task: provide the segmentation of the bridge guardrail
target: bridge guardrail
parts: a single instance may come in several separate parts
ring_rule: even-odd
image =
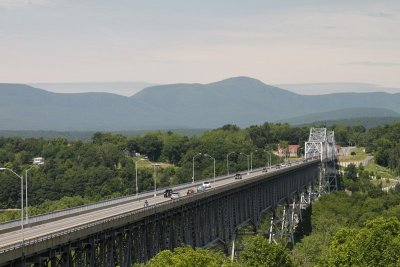
[[[95,203],[88,204],[80,206],[57,211],[51,212],[29,217],[29,224],[33,225],[37,223],[67,216],[80,213],[91,210],[94,210],[105,207],[123,203],[149,196],[155,191],[150,190],[138,194],[138,196],[135,195],[125,196],[109,200],[106,200]],[[21,219],[10,221],[0,223],[0,233],[5,230],[12,228],[16,228],[21,226]],[[173,188],[182,189],[193,184],[190,182],[181,184]],[[216,180],[229,179],[233,174],[216,177]],[[163,191],[168,187],[157,189],[157,194],[162,193],[159,191]],[[262,169],[257,167],[257,169],[253,169],[250,173],[256,172]],[[210,181],[214,179],[212,178],[210,179],[200,180],[202,181]],[[240,171],[238,173],[244,174],[248,171]],[[194,186],[201,185],[198,181]]]
[[[46,213],[40,215],[29,217],[29,224],[33,225],[37,223],[67,216],[74,214],[78,214],[87,211],[92,211],[101,208],[105,207],[119,204],[143,198],[152,195],[155,191],[151,190],[137,194],[138,196],[135,195],[125,196],[109,200],[106,200],[95,203],[88,204],[80,206],[52,212]],[[21,227],[21,219],[5,222],[0,223],[0,233],[7,229]],[[193,183],[189,182],[187,183],[181,184],[175,187],[177,190],[185,188]],[[226,179],[232,176],[225,176],[227,175],[223,176],[216,177],[216,180]],[[164,191],[167,187],[160,188],[155,192],[158,194]],[[200,185],[200,181],[194,184],[195,186]],[[208,179],[204,180],[201,180],[201,182],[208,180],[214,180],[212,179]]]
[[[180,199],[190,197],[188,196],[183,196],[178,199],[175,199],[168,202],[164,202],[151,205],[147,207],[143,207],[136,210],[132,211],[125,212],[118,215],[111,215],[111,216],[78,226],[54,232],[43,236],[30,239],[24,241],[24,246],[33,244],[50,239],[55,237],[74,232],[80,230],[88,228],[93,226],[122,218],[126,216],[132,215],[136,214],[145,210],[150,210],[160,206],[179,201]],[[5,247],[0,249],[0,254],[17,249],[23,246],[21,241],[20,243],[9,245]],[[206,191],[216,190],[212,188]]]
[[[30,239],[24,241],[24,246],[32,244],[53,238],[62,235],[66,234],[91,227],[99,224],[114,220],[127,216],[136,214],[144,210],[148,210],[153,209],[160,206],[179,201],[181,199],[191,197],[189,196],[185,195],[177,199],[171,200],[171,201],[154,204],[147,207],[143,207],[136,210],[132,211],[125,212],[118,215],[114,215],[88,223],[78,226],[67,229],[54,232],[43,236]],[[0,254],[22,247],[22,241],[21,243],[13,244],[4,247],[0,249]],[[221,180],[228,179],[234,177],[231,175],[227,175],[216,178],[216,180]],[[191,182],[184,184],[174,188],[178,189],[182,189],[189,185],[193,185]],[[144,196],[152,195],[155,191],[150,191],[148,192],[140,193]],[[194,184],[195,186],[200,185],[203,181],[207,181],[214,180],[213,179],[202,180],[199,182]],[[157,189],[156,194],[162,193],[166,188],[162,188],[158,190]],[[263,168],[252,169],[251,173],[260,171]],[[209,192],[215,190],[215,188],[211,188],[206,191]],[[136,196],[131,196],[128,198],[132,198],[139,199]],[[123,197],[115,200],[120,200],[128,197],[126,197]],[[96,204],[102,204],[105,202],[112,202],[110,201],[106,201]],[[246,171],[239,173],[248,173]]]

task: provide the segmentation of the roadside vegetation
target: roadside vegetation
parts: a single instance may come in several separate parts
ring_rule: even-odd
[[[192,157],[201,152],[216,157],[216,175],[226,175],[226,154],[235,151],[229,157],[230,174],[247,169],[247,158],[242,153],[249,155],[253,152],[253,168],[265,166],[268,160],[268,151],[276,150],[278,145],[298,144],[302,147],[308,138],[309,128],[290,126],[286,124],[267,124],[241,129],[234,125],[226,125],[198,136],[189,137],[169,132],[151,132],[137,137],[127,137],[119,134],[95,133],[89,142],[71,141],[60,138],[46,140],[39,138],[0,137],[0,165],[20,173],[29,168],[33,157],[42,156],[46,162],[44,166],[30,169],[28,178],[30,210],[31,215],[85,204],[101,200],[135,193],[135,160],[138,167],[139,193],[153,189],[153,168],[150,162],[162,163],[157,172],[157,188],[192,181]],[[361,126],[333,126],[337,144],[344,146],[351,144],[357,147],[350,159],[354,161],[362,159],[368,154],[374,156],[375,161],[366,166],[349,165],[343,169],[339,191],[319,198],[308,210],[308,227],[300,227],[297,236],[297,243],[290,251],[279,245],[270,245],[262,229],[268,228],[268,218],[255,236],[250,236],[243,241],[245,251],[232,262],[225,256],[217,252],[183,247],[170,252],[162,252],[145,266],[188,266],[399,266],[400,262],[397,251],[400,246],[400,186],[395,184],[400,174],[400,122],[392,125],[375,127],[367,130]],[[0,195],[0,209],[19,208],[19,179],[8,172],[2,171],[0,175],[2,185]],[[211,177],[213,172],[212,159],[200,156],[195,161],[196,181]],[[0,212],[0,220],[9,220],[18,217],[19,211]],[[199,259],[196,265],[187,264],[193,258]],[[281,158],[273,156],[272,163],[281,162]]]

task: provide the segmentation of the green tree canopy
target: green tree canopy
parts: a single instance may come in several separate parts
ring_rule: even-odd
[[[231,262],[226,256],[221,253],[199,248],[194,249],[186,246],[176,248],[174,251],[165,250],[160,252],[145,265],[147,267],[164,267],[168,266],[173,267],[229,267],[239,266],[236,264]]]
[[[288,252],[283,246],[275,244],[269,244],[269,240],[262,236],[258,236],[251,240],[245,250],[240,257],[244,266],[253,267],[257,266],[276,267],[290,267],[294,266],[294,265]]]
[[[400,246],[400,220],[394,217],[388,218],[379,217],[366,223],[365,227],[358,230],[347,228],[340,230],[335,234],[329,248],[328,254],[325,259],[324,266],[373,266],[375,267],[400,266],[400,253],[398,253]]]

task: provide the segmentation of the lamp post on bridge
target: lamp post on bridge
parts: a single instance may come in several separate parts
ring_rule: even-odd
[[[271,154],[273,154],[269,151],[263,150],[263,152],[267,153],[269,157],[268,164],[268,168],[271,169]]]
[[[232,152],[228,153],[226,158],[227,164],[227,176],[229,176],[229,155],[232,154],[237,153],[235,152]]]
[[[215,158],[211,156],[208,154],[204,154],[204,156],[209,157],[212,159],[213,159],[213,163],[214,177],[214,184],[215,182],[216,175],[215,162]]]
[[[194,185],[195,180],[194,165],[194,161],[196,157],[202,155],[202,153],[200,153],[196,154],[194,157],[193,155],[192,162],[192,182]]]
[[[251,174],[250,173],[249,159],[249,155],[241,152],[241,153],[239,154],[244,155],[247,157],[247,167],[248,165],[247,175]]]
[[[32,169],[33,167],[40,166],[44,164],[44,159],[41,157],[36,157],[38,158],[34,158],[32,166],[25,170],[25,204],[26,220],[26,224],[29,225],[29,221],[28,202],[28,171]]]
[[[0,171],[8,171],[10,172],[19,178],[20,178],[21,182],[21,236],[22,242],[21,240],[22,248],[22,257],[24,257],[24,205],[23,207],[24,201],[24,192],[23,177],[19,175],[11,169],[9,168],[4,167],[0,167]]]
[[[252,152],[251,150],[250,157],[250,171],[252,171],[252,166],[253,158],[253,150]],[[255,150],[254,152],[257,152],[259,150]]]
[[[153,168],[154,184],[154,199],[156,196],[156,189],[157,191],[156,184],[156,167],[160,166],[160,164],[156,163],[152,163]]]
[[[135,162],[135,183],[136,197],[138,197],[138,191],[139,193],[138,184],[138,166],[137,166],[139,161],[147,161],[151,163],[149,164],[153,164],[152,165],[154,164],[148,159],[146,158],[142,158],[137,160],[133,162]]]
[[[137,164],[139,160],[136,160],[135,163],[135,187],[136,197],[138,197],[138,173]]]

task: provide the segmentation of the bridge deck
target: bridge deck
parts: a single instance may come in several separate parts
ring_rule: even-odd
[[[25,228],[23,233],[24,237],[25,254],[35,253],[40,246],[30,248],[28,247],[45,240],[50,240],[58,236],[64,235],[63,241],[73,237],[70,234],[73,229],[77,229],[94,222],[101,222],[107,219],[120,216],[137,211],[139,212],[149,210],[144,208],[144,201],[147,200],[152,208],[160,205],[159,204],[171,202],[170,198],[165,198],[160,191],[156,197],[142,198],[115,206],[107,207],[97,210],[87,212],[56,220]],[[15,259],[16,254],[21,255],[22,239],[22,235],[21,230],[11,230],[0,235],[0,264],[10,260]],[[247,175],[242,175],[242,180],[236,180],[232,177],[223,179],[219,178],[214,183],[210,178],[211,184],[213,189],[220,188],[233,184],[245,183],[252,179],[258,178],[265,175],[260,168]],[[290,166],[278,168],[274,166],[268,171],[269,177],[273,173],[280,173],[297,168],[306,163],[298,162]],[[189,185],[184,187],[180,186],[178,191],[183,196],[177,203],[184,199],[189,202],[192,197],[200,196],[202,193],[195,194],[191,196],[186,196],[186,192],[188,188],[196,189],[194,188],[202,182],[200,182],[195,185]],[[55,246],[57,242],[61,242],[60,240],[50,243],[45,246]]]

